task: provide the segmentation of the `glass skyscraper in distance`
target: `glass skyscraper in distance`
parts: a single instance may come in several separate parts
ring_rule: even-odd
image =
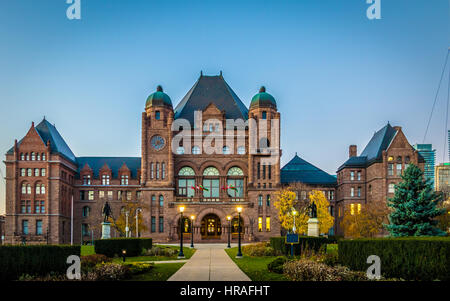
[[[424,159],[425,160],[424,173],[426,178],[431,180],[434,185],[435,175],[435,166],[436,150],[432,150],[432,144],[416,144],[412,147],[414,147]]]

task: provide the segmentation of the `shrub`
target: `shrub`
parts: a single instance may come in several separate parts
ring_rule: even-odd
[[[319,237],[299,236],[299,244],[294,244],[294,255],[300,255],[302,252],[302,250],[311,250],[317,253],[325,245],[329,243],[328,238],[324,237]],[[285,243],[285,237],[284,236],[280,237],[270,237],[270,243],[271,247],[276,251],[280,252],[281,254],[290,255],[291,251],[291,245]]]
[[[140,255],[144,249],[149,249],[152,245],[152,238],[114,238],[112,239],[104,239],[95,241],[95,252],[98,254],[102,254],[108,256],[108,257],[121,256],[122,250],[126,250],[126,256],[131,257]]]
[[[20,276],[27,274],[33,276],[43,276],[50,273],[61,274],[65,274],[69,265],[66,263],[67,259],[70,255],[75,255],[80,256],[80,246],[52,245],[10,246],[0,246],[0,280],[14,280],[19,279]]]
[[[286,262],[287,262],[287,258],[283,256],[280,256],[276,258],[267,265],[269,271],[280,274],[283,274],[283,267]]]
[[[269,243],[265,242],[260,242],[262,243],[258,243],[246,245],[242,247],[242,251],[244,255],[253,257],[270,256],[278,255],[278,253],[273,249],[275,248],[270,247]]]
[[[93,255],[81,256],[81,266],[82,270],[88,271],[95,267],[98,264],[109,262],[111,262],[112,259],[102,254],[91,254]]]
[[[144,254],[148,256],[162,256],[171,257],[177,254],[177,250],[173,249],[174,248],[160,246],[156,246],[145,251]]]
[[[400,278],[408,280],[450,280],[450,238],[440,237],[406,237],[404,238],[380,238],[368,239],[342,240],[338,242],[339,261],[353,270],[365,271],[368,267],[367,260],[368,256],[373,255],[379,256],[381,260],[381,273],[386,278]]]
[[[284,265],[283,270],[285,275],[290,279],[294,281],[356,281],[367,280],[364,274],[365,273],[355,272],[352,271],[346,267],[341,266],[335,267],[331,267],[323,263],[306,259],[302,259],[294,261],[287,261]]]
[[[153,263],[146,263],[137,262],[133,263],[129,263],[125,264],[127,265],[129,269],[131,274],[134,275],[142,274],[148,272],[152,269],[153,269],[154,265]]]
[[[106,263],[102,264],[96,265],[93,271],[87,273],[85,277],[81,278],[84,280],[97,281],[114,281],[126,279],[131,275],[131,273],[129,265],[122,264],[116,263]]]

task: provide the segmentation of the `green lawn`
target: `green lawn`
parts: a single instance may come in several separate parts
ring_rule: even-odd
[[[167,256],[147,256],[127,257],[126,260],[128,262],[151,261],[159,261],[174,260],[178,260],[177,256],[178,256],[179,247],[177,246],[164,246],[166,247],[171,248],[177,251],[175,255],[171,257]],[[83,245],[81,248],[81,255],[84,256],[88,255],[95,254],[94,246]],[[191,256],[195,253],[195,249],[192,249],[187,247],[183,247],[183,251],[186,258],[187,259],[191,258]],[[114,257],[113,262],[122,262],[122,258],[115,258]],[[158,246],[162,246],[164,245],[160,245]]]
[[[132,281],[165,281],[184,265],[184,263],[163,263],[161,264],[155,264],[154,268],[148,273],[143,274],[134,276],[131,280]]]
[[[253,257],[244,256],[243,258],[237,259],[235,257],[237,253],[237,248],[232,248],[225,250],[230,257],[247,276],[253,281],[287,281],[288,279],[281,274],[270,272],[267,268],[267,264],[277,257],[275,256]]]
[[[81,256],[85,256],[95,254],[95,251],[94,246],[88,245],[82,245],[81,248]]]

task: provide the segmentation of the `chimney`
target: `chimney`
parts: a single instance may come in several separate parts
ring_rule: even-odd
[[[358,156],[357,155],[357,146],[355,145],[350,145],[349,148],[349,158],[354,157]]]

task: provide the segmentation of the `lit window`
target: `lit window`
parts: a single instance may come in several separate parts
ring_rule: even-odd
[[[354,215],[355,211],[355,207],[354,209],[355,205],[354,207],[355,204],[351,203],[353,204],[350,204],[350,214],[353,215]]]
[[[90,175],[86,175],[84,176],[83,177],[83,185],[90,185],[91,183],[91,177]]]
[[[108,191],[107,195],[108,193],[108,199],[111,200],[113,199],[113,191]]]
[[[263,227],[262,223],[263,219],[262,217],[258,217],[258,232],[262,232]]]
[[[26,189],[27,187],[27,194],[31,194],[31,184],[27,184]]]
[[[357,208],[358,211],[357,211],[359,215],[361,212],[361,204],[358,203],[357,206],[358,210]]]
[[[37,177],[39,176],[40,171],[37,167],[35,170],[34,168],[34,176]]]
[[[99,191],[99,199],[103,199],[105,195],[105,192],[103,191]]]
[[[37,153],[36,156],[36,160],[39,161],[41,160],[41,156],[40,153]]]
[[[392,183],[391,182],[388,186],[388,193],[395,193],[395,185]]]
[[[21,175],[22,177],[26,176],[26,169],[22,168],[21,171]]]
[[[29,155],[30,154],[26,153],[25,158],[26,161],[30,160],[29,159]]]
[[[132,195],[131,191],[127,191],[126,196],[128,201],[130,201],[132,199]]]
[[[31,177],[32,175],[32,169],[27,169],[27,176]]]
[[[94,200],[94,191],[88,191],[88,200]]]
[[[46,159],[46,157],[45,153],[42,153],[42,161],[45,161]]]
[[[402,173],[402,165],[401,163],[397,163],[396,166],[396,172],[397,176],[400,176]]]
[[[21,161],[25,160],[25,156],[22,152],[20,155],[20,160],[23,160]]]
[[[35,154],[33,151],[31,154],[31,161],[35,161],[36,157],[35,159]]]
[[[270,232],[271,230],[270,217],[266,217],[266,232]]]
[[[110,185],[110,176],[108,175],[102,175],[102,185]]]
[[[46,170],[47,169],[43,168],[41,170],[41,176],[44,177],[46,176]]]
[[[129,176],[127,175],[122,175],[121,178],[121,185],[128,185],[129,181]]]

